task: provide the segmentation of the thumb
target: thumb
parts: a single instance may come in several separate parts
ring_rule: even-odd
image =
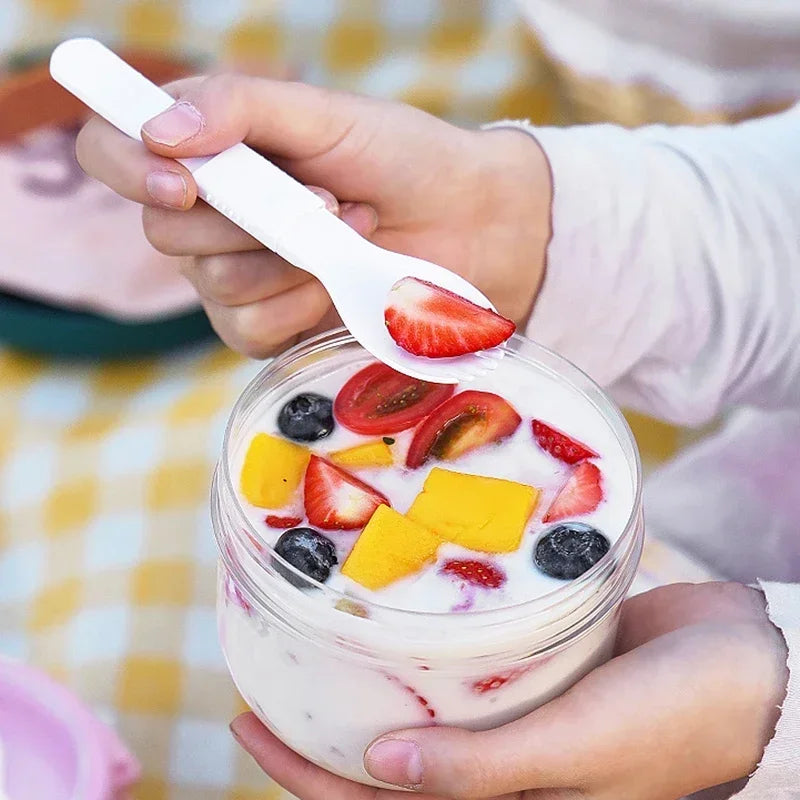
[[[516,722],[486,732],[472,732],[456,728],[423,728],[394,732],[375,740],[366,751],[364,765],[371,776],[387,783],[436,795],[463,798],[490,798],[529,790],[564,786],[566,767],[564,754],[553,752],[553,742],[548,740],[553,731],[544,718],[549,716],[543,708]]]
[[[289,159],[308,158],[328,151],[345,138],[360,114],[359,109],[368,100],[345,94],[328,91],[304,84],[238,75],[223,74],[180,81],[165,88],[177,99],[172,106],[142,126],[142,138],[151,151],[171,158],[213,155],[242,141],[270,155]]]

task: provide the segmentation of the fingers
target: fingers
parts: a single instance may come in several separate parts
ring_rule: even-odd
[[[201,156],[217,153],[241,141],[273,155],[290,158],[309,158],[329,150],[345,137],[357,118],[358,109],[365,101],[357,97],[336,93],[299,83],[261,79],[243,75],[215,75],[201,81],[173,86],[178,98],[176,104],[144,125],[142,129],[143,139],[154,153],[175,157]]]
[[[254,759],[258,765],[280,785],[300,800],[374,800],[374,791],[331,774],[311,763],[284,745],[258,721],[254,714],[246,713],[236,718],[230,726],[237,741]]]
[[[202,298],[220,306],[238,306],[250,304],[285,292],[313,279],[309,273],[295,268],[275,254],[264,249],[238,253],[227,253],[186,259],[181,270],[192,283]]]
[[[743,622],[757,622],[766,618],[765,601],[761,592],[741,584],[729,582],[712,582],[699,584],[673,584],[652,590],[629,599],[623,605],[616,647],[617,653],[624,653],[654,639],[684,627],[712,620],[718,623]]]
[[[100,117],[95,116],[89,120],[79,133],[76,144],[76,155],[81,166],[87,174],[103,182],[119,195],[142,204],[153,204],[181,209],[192,208],[197,196],[196,185],[190,172],[175,160],[156,155],[149,151],[139,142],[129,138]]]
[[[236,718],[230,726],[236,740],[254,759],[259,766],[276,782],[300,800],[404,800],[410,796],[406,793],[370,788],[334,775],[311,763],[286,746],[264,727],[252,713],[246,713]],[[418,800],[438,800],[428,795],[413,795]]]
[[[203,303],[212,325],[220,336],[231,348],[252,358],[261,359],[272,355],[280,346],[300,333],[313,327],[319,322],[330,307],[330,299],[320,283],[313,279],[281,294],[245,305],[232,307],[218,304],[207,300]]]
[[[143,223],[145,234],[152,245],[166,255],[180,256],[185,255],[201,256],[250,251],[264,246],[234,223],[201,201],[190,209],[184,211],[148,205],[143,208]],[[373,233],[377,218],[372,208],[349,203],[345,214],[341,215],[344,220],[364,236]],[[329,192],[318,187],[307,188],[324,199],[328,210],[335,214],[340,215],[338,202]]]
[[[145,205],[142,211],[142,219],[145,235],[154,248],[165,254],[174,256],[189,255],[203,256],[231,252],[239,252],[253,250],[263,246],[259,242],[235,224],[204,203],[197,203],[194,207],[186,211],[173,210],[167,208]]]
[[[150,241],[160,250],[170,254],[203,253],[184,260],[183,271],[200,295],[212,325],[222,339],[233,349],[254,358],[268,357],[304,332],[319,326],[331,309],[330,299],[321,284],[304,271],[295,268],[275,254],[264,249],[254,250],[258,243],[202,203],[189,212],[144,208],[145,230]],[[364,236],[371,236],[377,224],[377,216],[372,208],[348,203],[339,213],[344,221]],[[315,190],[325,197],[329,209],[339,210],[334,198],[321,190]]]
[[[467,798],[516,797],[524,790],[535,788],[547,789],[564,784],[553,781],[553,763],[548,761],[551,748],[539,733],[539,726],[533,716],[492,731],[476,733],[454,728],[425,728],[399,732],[379,739],[368,748],[364,761],[367,771],[376,779],[395,785],[448,797]],[[541,726],[544,733],[548,732],[547,726]],[[546,764],[547,773],[539,767]]]
[[[272,252],[263,249],[243,252],[227,252],[184,259],[182,270],[201,296],[212,324],[225,342],[234,349],[257,358],[265,357],[300,333],[319,326],[326,321],[332,326],[337,323],[331,317],[330,301],[322,286],[307,273],[292,266]],[[370,235],[376,223],[375,211],[367,207],[348,204],[341,212],[342,219],[364,235]],[[183,239],[181,246],[165,224],[163,243],[152,229],[147,232],[152,242],[175,253],[190,245],[197,248],[201,242]],[[185,213],[171,212],[179,221],[193,212]]]

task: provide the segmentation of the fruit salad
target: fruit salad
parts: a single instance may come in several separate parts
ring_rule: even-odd
[[[512,721],[561,693],[612,654],[619,609],[635,574],[643,537],[635,444],[620,414],[587,378],[555,355],[518,336],[505,345],[505,356],[491,375],[464,386],[439,385],[409,378],[373,361],[346,333],[334,332],[294,348],[269,365],[244,392],[233,412],[212,494],[212,518],[221,556],[218,599],[220,639],[232,676],[244,700],[286,745],[337,775],[379,786],[363,769],[363,753],[374,737],[392,730],[435,723],[482,730]]]
[[[295,569],[283,569],[290,583],[297,572],[358,601],[401,609],[442,613],[463,613],[513,605],[543,595],[584,574],[603,558],[626,526],[633,500],[631,480],[623,453],[595,409],[556,380],[530,373],[506,359],[497,372],[467,387],[435,384],[405,376],[378,362],[340,368],[283,397],[258,419],[236,463],[242,505],[260,541]]]

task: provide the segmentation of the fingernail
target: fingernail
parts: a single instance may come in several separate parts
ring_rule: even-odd
[[[361,203],[348,202],[340,204],[340,216],[347,224],[356,229],[364,235],[368,236],[376,231],[379,223],[377,211],[372,206]]]
[[[417,789],[421,787],[423,776],[423,765],[421,749],[413,742],[397,739],[384,739],[373,744],[367,751],[365,755],[365,767],[371,776],[386,783],[410,789]]]
[[[234,739],[241,745],[242,741],[241,737],[237,729],[238,718],[232,721],[229,725],[229,728]]]
[[[322,188],[313,186],[306,187],[314,194],[324,200],[326,209],[331,213],[337,215],[339,214],[340,206],[336,198],[328,191]]]
[[[188,102],[180,101],[144,124],[142,128],[143,133],[154,142],[167,146],[174,147],[189,140],[199,134],[204,126],[204,119],[198,110]]]
[[[165,170],[149,173],[146,178],[146,188],[149,195],[160,204],[172,207],[183,208],[186,202],[188,188],[184,178],[179,172]]]

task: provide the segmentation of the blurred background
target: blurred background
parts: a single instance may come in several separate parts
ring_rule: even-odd
[[[66,36],[90,34],[120,49],[144,72],[159,82],[221,65],[402,100],[467,126],[507,117],[558,125],[592,122],[702,124],[747,118],[790,105],[800,94],[800,7],[781,0],[381,0],[0,0],[0,513],[0,654],[35,665],[70,689],[117,732],[142,765],[142,777],[130,795],[140,800],[273,800],[281,796],[236,748],[226,724],[243,706],[231,684],[217,642],[214,615],[215,551],[207,513],[208,488],[228,409],[258,367],[219,344],[173,261],[152,251],[140,231],[138,209],[83,176],[73,157],[74,138],[84,113],[47,78],[46,60],[53,45]],[[658,464],[701,434],[630,416],[648,468]],[[704,575],[678,553],[653,542],[645,555],[643,579],[652,583]]]

